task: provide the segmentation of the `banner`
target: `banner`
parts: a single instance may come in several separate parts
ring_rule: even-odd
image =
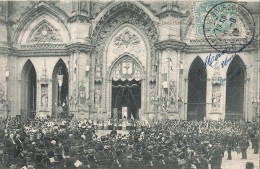
[[[126,117],[127,119],[127,107],[122,107],[122,118]]]

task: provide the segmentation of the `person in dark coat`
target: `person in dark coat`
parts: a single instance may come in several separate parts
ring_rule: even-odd
[[[255,143],[254,148],[254,154],[258,154],[259,148],[259,142],[260,136],[258,131],[255,138],[255,140],[254,145]]]
[[[247,159],[247,150],[249,146],[249,143],[246,136],[244,136],[239,143],[239,144],[241,148],[242,155],[242,159]]]
[[[228,160],[232,160],[231,153],[232,150],[234,145],[233,144],[233,139],[232,135],[229,135],[227,139],[228,155]]]
[[[212,154],[211,157],[211,161],[210,159],[211,163],[211,169],[221,169],[222,156],[221,147],[219,145],[215,145],[213,148]]]

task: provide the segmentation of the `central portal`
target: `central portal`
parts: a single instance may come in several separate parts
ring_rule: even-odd
[[[122,81],[121,79],[116,81],[112,79],[112,108],[114,112],[118,114],[118,119],[126,118],[127,119],[139,119],[138,112],[141,107],[141,80],[137,81],[134,79],[130,81],[128,80]],[[112,117],[116,116],[113,112]]]
[[[111,110],[110,108],[112,118],[123,119],[123,118],[130,119],[139,119],[139,112],[142,107],[142,100],[143,96],[142,95],[143,81],[142,77],[143,73],[142,69],[140,65],[132,56],[124,55],[115,62],[111,69],[110,77],[111,81],[111,91],[110,95],[111,101],[110,99]]]

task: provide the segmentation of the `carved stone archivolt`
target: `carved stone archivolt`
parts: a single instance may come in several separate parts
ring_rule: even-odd
[[[105,44],[107,40],[116,28],[123,24],[131,24],[135,26],[140,29],[141,32],[142,30],[149,41],[151,47],[150,54],[151,58],[155,57],[155,49],[154,44],[157,39],[157,30],[153,22],[145,12],[141,9],[135,5],[129,2],[123,2],[118,5],[112,8],[100,19],[95,28],[92,34],[92,38],[96,47],[95,50],[97,51],[101,51],[105,48]],[[132,37],[126,32],[121,38],[116,40],[116,41],[119,46],[122,44],[126,44],[131,42],[138,43],[138,41],[136,38]],[[102,65],[103,56],[103,52],[94,52],[94,56]],[[151,62],[155,60],[150,58],[150,66],[155,64]]]

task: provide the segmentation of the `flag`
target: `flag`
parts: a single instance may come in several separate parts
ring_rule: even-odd
[[[173,64],[171,58],[169,58],[170,62],[170,67],[173,72]]]
[[[135,120],[134,119],[133,114],[131,112],[131,119]]]

